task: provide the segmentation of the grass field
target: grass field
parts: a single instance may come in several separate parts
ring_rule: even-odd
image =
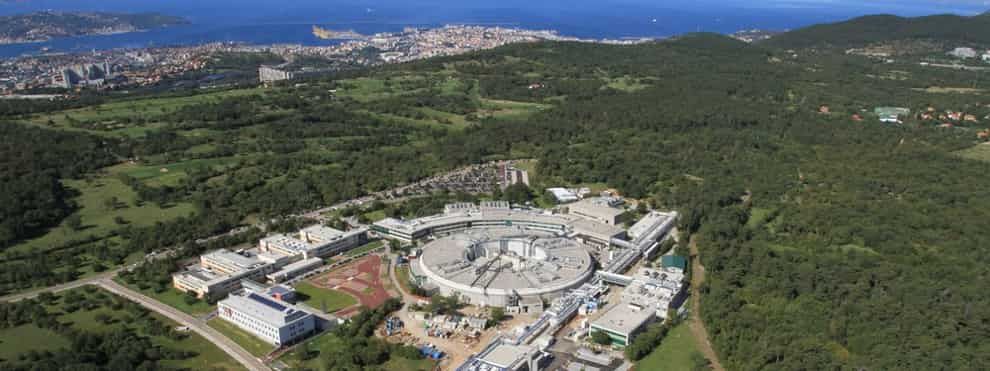
[[[431,371],[437,362],[429,359],[414,360],[398,357],[392,357],[389,361],[384,364],[383,369],[391,371]]]
[[[649,87],[650,85],[639,82],[638,79],[628,76],[624,76],[618,78],[606,79],[606,85],[607,87],[626,92],[633,92],[645,89]]]
[[[396,272],[396,276],[403,291],[407,293],[411,293],[412,288],[412,284],[409,278],[409,269],[408,265],[403,265],[395,268]]]
[[[377,240],[353,249],[344,253],[345,256],[357,256],[381,247],[385,244],[382,240]]]
[[[118,137],[133,137],[143,135],[147,132],[156,129],[156,123],[136,124],[112,124],[112,130],[91,130],[76,128],[70,125],[68,117],[78,121],[95,121],[110,124],[127,118],[140,117],[152,117],[165,114],[190,105],[219,101],[224,98],[264,93],[264,89],[257,88],[253,89],[239,89],[181,97],[148,98],[131,100],[126,100],[77,109],[36,116],[30,121],[35,124],[48,126],[51,121],[59,129],[90,132],[98,135]]]
[[[385,214],[384,210],[378,210],[367,213],[363,215],[370,220],[372,222],[377,222],[386,218],[386,214]]]
[[[518,118],[530,115],[537,112],[552,107],[549,105],[535,103],[488,99],[481,99],[481,109],[478,116],[489,116],[500,119],[513,118]]]
[[[70,325],[74,330],[96,333],[108,333],[116,329],[128,328],[142,336],[148,336],[142,326],[133,321],[133,314],[124,309],[116,310],[105,304],[115,296],[105,291],[90,287],[70,290],[61,294],[53,303],[42,306],[50,313],[61,313],[57,318],[59,322]],[[150,340],[154,343],[176,350],[196,353],[196,357],[180,360],[167,360],[165,364],[181,369],[209,369],[244,370],[241,366],[214,345],[195,333],[188,333],[188,336],[180,340],[175,340],[162,336],[151,336]],[[52,351],[70,346],[68,339],[57,333],[28,324],[12,328],[0,330],[0,359],[14,359],[19,354],[32,350],[42,351],[47,349]],[[82,302],[91,301],[101,304],[90,310],[83,306],[72,312],[67,312],[64,298],[70,292],[81,295]],[[174,328],[178,324],[154,312],[148,314]],[[109,318],[109,322],[105,324],[96,319],[102,314]]]
[[[990,144],[980,144],[960,151],[954,152],[961,157],[968,159],[986,162],[990,162]]]
[[[748,220],[746,225],[751,228],[755,228],[765,223],[772,214],[773,210],[755,207],[750,210],[750,216]]]
[[[325,303],[325,313],[332,313],[344,308],[357,304],[357,300],[350,295],[340,291],[328,289],[319,288],[307,282],[300,282],[295,287],[297,294],[306,305],[319,310],[324,310]]]
[[[63,348],[67,348],[70,345],[68,340],[53,332],[45,329],[39,328],[32,324],[26,324],[16,327],[0,330],[0,360],[13,359],[19,354],[25,353],[32,350],[39,351],[52,351]]]
[[[188,314],[195,316],[202,316],[216,310],[216,305],[210,305],[206,300],[200,300],[191,305],[185,303],[186,294],[179,291],[171,287],[164,291],[159,293],[152,289],[147,289],[143,290],[133,285],[129,285],[121,280],[117,279],[118,283],[129,287],[134,290],[140,291],[143,294]]]
[[[218,318],[209,321],[208,325],[243,347],[247,351],[256,356],[261,357],[266,355],[276,348],[273,345],[269,344],[228,322]]]
[[[166,338],[156,338],[152,341],[157,345],[173,348],[190,350],[197,352],[199,356],[184,360],[170,360],[162,361],[163,365],[180,369],[199,370],[211,370],[215,369],[230,370],[246,370],[241,364],[232,359],[220,349],[201,336],[195,335],[179,341]]]
[[[195,211],[193,204],[181,203],[164,208],[148,203],[137,206],[137,194],[113,175],[105,175],[91,180],[65,180],[65,185],[78,191],[80,195],[73,200],[81,207],[75,213],[79,215],[82,221],[82,228],[78,230],[71,229],[66,221],[37,238],[15,245],[11,251],[26,251],[56,247],[73,240],[80,240],[89,236],[104,237],[114,230],[123,227],[115,222],[115,218],[120,217],[130,226],[149,226],[161,221],[165,221],[189,215]],[[107,203],[112,197],[116,197],[118,201],[116,206],[111,207]]]
[[[693,370],[695,364],[693,358],[693,354],[699,354],[695,345],[695,340],[689,328],[687,323],[681,323],[672,329],[664,339],[659,347],[646,357],[636,364],[636,368],[640,370],[682,370],[686,371]]]
[[[115,166],[108,169],[112,174],[122,173],[141,181],[148,186],[177,186],[187,175],[186,170],[197,168],[216,168],[236,163],[243,158],[231,157],[225,157],[223,158],[197,159],[161,165],[146,165],[124,164]]]

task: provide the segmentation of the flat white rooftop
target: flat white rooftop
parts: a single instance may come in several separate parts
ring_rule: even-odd
[[[651,307],[635,308],[623,302],[621,302],[611,308],[601,317],[591,322],[592,326],[598,327],[622,334],[627,334],[631,333],[646,323],[652,320],[655,315],[655,309]]]
[[[270,298],[248,291],[229,295],[228,298],[220,302],[222,304],[274,327],[281,327],[289,323],[293,322],[309,315],[309,313],[299,309],[293,305]]]

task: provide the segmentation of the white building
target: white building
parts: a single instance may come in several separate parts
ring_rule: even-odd
[[[269,281],[277,283],[285,281],[294,278],[312,270],[323,265],[323,260],[319,258],[309,258],[311,259],[302,260],[288,265],[276,272],[268,274],[266,277]]]
[[[313,315],[290,304],[267,297],[248,291],[243,291],[231,295],[226,299],[218,303],[218,310],[220,318],[231,323],[265,341],[271,344],[278,346],[292,343],[313,333],[316,328],[316,321]]]
[[[684,273],[681,269],[669,267],[660,269],[644,268],[639,269],[632,277],[632,283],[621,293],[621,299],[623,303],[633,304],[644,308],[648,307],[654,309],[658,318],[665,319],[669,308],[679,306],[685,298],[683,288]]]
[[[618,225],[622,223],[621,217],[625,210],[620,206],[624,203],[621,198],[613,197],[596,197],[582,200],[568,206],[569,213],[575,215],[610,225]]]
[[[320,225],[315,225],[300,230],[298,238],[278,234],[259,240],[259,246],[261,250],[292,256],[299,256],[303,259],[322,258],[337,254],[359,246],[367,240],[367,228],[360,228],[348,231],[342,231]]]
[[[651,323],[655,318],[655,309],[651,307],[644,307],[629,303],[622,302],[612,307],[598,319],[592,321],[590,327],[590,333],[600,332],[604,332],[611,338],[614,345],[627,346],[632,342],[635,336],[646,329],[647,325]]]
[[[558,203],[568,203],[577,201],[580,199],[578,195],[570,190],[563,188],[549,188],[545,190],[554,197]]]
[[[955,57],[964,59],[973,58],[977,57],[977,53],[974,49],[966,47],[957,47],[952,51],[947,54]]]
[[[185,292],[194,292],[200,298],[217,298],[241,287],[241,281],[247,279],[259,281],[264,279],[267,274],[272,272],[291,261],[291,257],[287,256],[250,250],[237,252],[225,250],[217,250],[201,256],[199,264],[191,266],[186,270],[172,275],[173,285],[176,289]]]
[[[259,80],[263,83],[267,83],[279,81],[290,80],[294,78],[294,73],[278,68],[278,67],[267,66],[263,66],[259,67]]]

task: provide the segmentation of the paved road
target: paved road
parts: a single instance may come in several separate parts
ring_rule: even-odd
[[[22,293],[0,297],[0,301],[11,302],[15,302],[35,297],[44,292],[48,292],[55,293],[93,284],[101,280],[115,277],[115,275],[125,268],[121,267],[103,273],[98,275],[49,287],[29,291]]]
[[[110,278],[104,278],[91,283],[118,295],[122,296],[185,326],[208,340],[250,370],[255,371],[266,371],[270,369],[256,357],[211,327],[204,321],[191,316],[159,302],[115,282]]]

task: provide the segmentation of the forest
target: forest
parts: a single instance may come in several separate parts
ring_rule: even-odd
[[[860,47],[875,43],[897,40],[929,40],[943,43],[973,46],[983,46],[990,45],[990,12],[974,16],[936,15],[908,18],[891,15],[871,15],[837,23],[816,25],[784,33],[764,41],[766,45],[781,48],[831,47],[840,48]]]
[[[3,212],[35,217],[37,227],[7,232],[9,246],[0,256],[0,289],[11,291],[73,279],[94,263],[115,265],[97,255],[117,258],[179,245],[191,255],[203,249],[189,242],[257,221],[308,210],[413,181],[463,165],[498,159],[536,159],[535,173],[563,185],[608,184],[627,196],[681,212],[680,230],[694,234],[708,275],[702,291],[702,314],[722,363],[730,369],[983,369],[989,363],[990,304],[985,294],[989,259],[983,248],[990,235],[985,226],[990,205],[988,162],[960,156],[958,151],[985,148],[975,134],[986,126],[988,82],[967,71],[923,69],[914,63],[885,63],[841,53],[803,56],[706,33],[662,42],[631,46],[549,43],[520,44],[489,51],[344,73],[299,85],[153,97],[81,107],[32,108],[32,114],[11,107],[1,128],[26,139],[2,144],[11,153],[69,142],[56,167],[44,156],[5,165],[3,180],[23,190],[25,201]],[[104,224],[87,231],[56,230],[71,237],[40,248],[32,237],[74,215],[72,202],[96,191],[74,177],[123,186],[131,194],[120,210],[107,207],[106,215],[154,207],[146,223]],[[877,106],[963,111],[981,119],[942,127],[911,116],[901,125],[881,124],[872,113]],[[128,276],[151,287],[162,286],[176,264],[166,262]],[[391,216],[416,215],[439,204],[426,201],[377,209]],[[39,174],[63,186],[46,194],[16,182]],[[534,198],[527,190],[512,189],[496,197],[523,201]],[[932,87],[974,87],[976,92],[942,93]],[[164,212],[185,207],[194,212],[165,219]],[[354,364],[381,361],[372,354]],[[655,341],[636,347],[638,357]],[[63,184],[76,184],[81,197]],[[44,205],[65,205],[57,213]]]

